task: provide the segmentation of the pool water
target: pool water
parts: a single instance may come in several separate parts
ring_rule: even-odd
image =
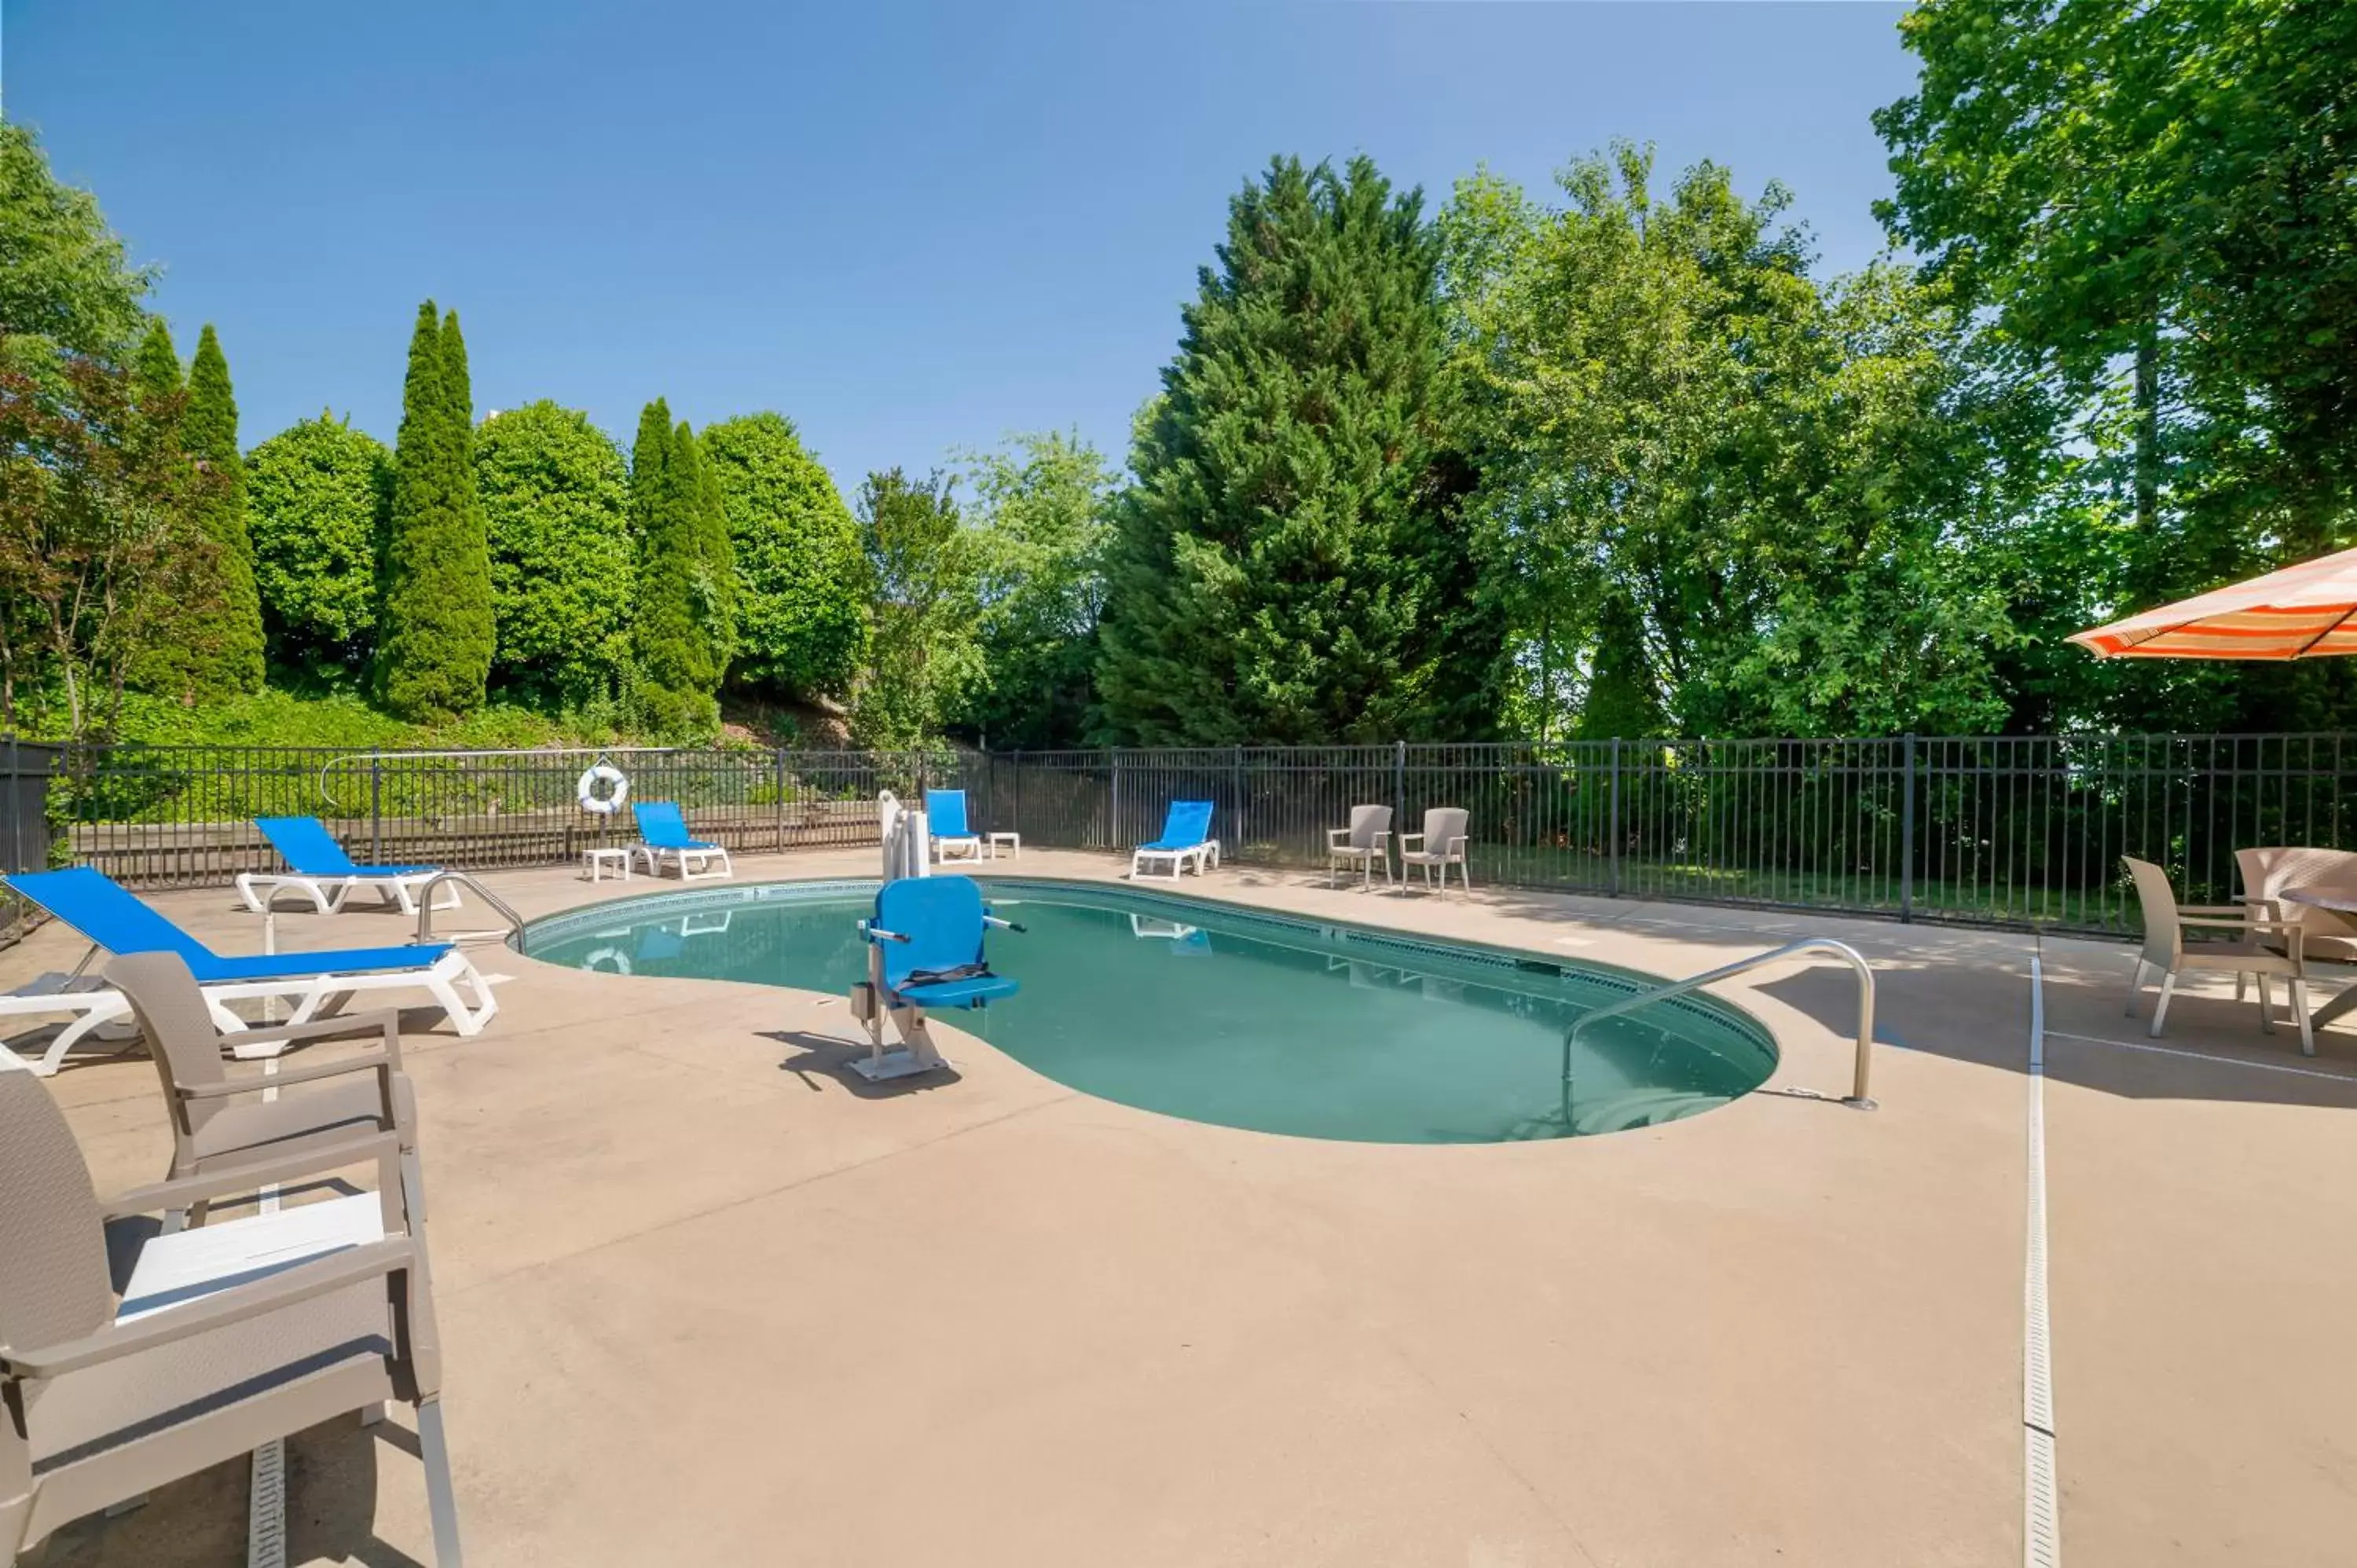
[[[1594,1134],[1667,1122],[1720,1105],[1758,1087],[1776,1065],[1771,1039],[1753,1019],[1717,999],[1690,995],[1598,1024],[1566,1050],[1565,1030],[1579,1015],[1651,983],[1626,972],[1114,888],[992,879],[984,887],[994,912],[1026,925],[1027,933],[991,932],[992,968],[1022,983],[1021,993],[982,1011],[942,1015],[1039,1072],[1080,1090],[1149,1111],[1238,1128],[1319,1138],[1417,1144],[1474,1143]],[[755,982],[842,994],[867,973],[856,921],[872,910],[873,886],[774,884],[629,899],[533,923],[524,945],[532,958],[590,970]]]

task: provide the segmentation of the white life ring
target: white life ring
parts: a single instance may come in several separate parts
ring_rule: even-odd
[[[582,811],[599,815],[610,815],[619,811],[627,800],[630,788],[628,779],[619,768],[609,763],[601,761],[584,772],[577,782],[577,800]],[[610,793],[603,795],[597,793],[600,783],[610,786]]]

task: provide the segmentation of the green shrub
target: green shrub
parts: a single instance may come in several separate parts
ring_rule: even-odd
[[[620,448],[582,413],[544,400],[500,413],[477,432],[474,458],[490,544],[496,613],[495,686],[538,703],[580,705],[609,694],[621,684],[630,653],[629,610],[634,561],[629,529],[629,477]]]
[[[269,655],[274,664],[302,682],[355,673],[367,665],[377,624],[376,571],[392,489],[393,454],[370,435],[324,413],[317,419],[301,422],[261,444],[246,458],[248,512]]]

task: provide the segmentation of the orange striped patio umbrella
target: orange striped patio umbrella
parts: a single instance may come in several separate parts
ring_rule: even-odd
[[[2357,550],[2351,549],[2072,635],[2070,639],[2103,657],[2143,657],[2225,660],[2289,660],[2319,656],[2357,654]]]

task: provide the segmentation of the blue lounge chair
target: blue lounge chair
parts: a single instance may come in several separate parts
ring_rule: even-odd
[[[1170,880],[1177,881],[1190,860],[1199,876],[1220,864],[1220,845],[1211,833],[1213,802],[1199,800],[1173,800],[1168,807],[1161,837],[1134,850],[1130,876],[1135,879],[1146,874],[1144,867],[1153,861],[1168,861]]]
[[[953,849],[959,857],[976,861],[982,857],[983,840],[969,827],[965,792],[962,789],[926,790],[927,828],[936,859],[952,859]]]
[[[321,913],[338,912],[353,891],[362,886],[374,886],[387,904],[396,905],[404,914],[416,914],[415,888],[441,873],[442,867],[426,865],[372,865],[355,863],[318,819],[311,817],[256,818],[255,824],[289,868],[284,875],[241,873],[234,881],[242,899],[253,912],[263,912],[280,889],[290,887],[309,897]],[[434,907],[438,909],[458,908],[458,891],[455,883],[445,886]]]
[[[683,882],[707,876],[733,876],[733,866],[725,847],[691,837],[678,804],[667,801],[640,801],[631,806],[641,840],[635,852],[644,859],[649,875],[659,875],[662,863],[666,857],[677,865]],[[716,871],[710,869],[716,861],[720,868]]]
[[[1017,982],[990,972],[985,951],[985,931],[991,927],[1021,931],[1023,927],[991,915],[974,881],[954,875],[896,879],[878,889],[873,918],[859,924],[869,947],[869,979],[852,990],[852,1011],[871,1035],[871,1056],[850,1066],[873,1082],[946,1067],[926,1027],[928,1008],[977,1008],[1017,993]],[[888,1052],[884,1048],[882,1023],[888,1014],[905,1044]]]
[[[497,998],[468,958],[450,942],[252,955],[220,955],[96,869],[77,868],[5,876],[6,885],[100,948],[119,954],[169,950],[181,956],[196,977],[217,1024],[227,1033],[249,1026],[226,1005],[234,1001],[278,997],[295,1004],[290,1024],[303,1024],[357,992],[420,986],[442,1007],[458,1035],[474,1036],[497,1013]],[[459,994],[462,983],[473,997],[471,1004]],[[72,995],[46,999],[70,1004]]]

